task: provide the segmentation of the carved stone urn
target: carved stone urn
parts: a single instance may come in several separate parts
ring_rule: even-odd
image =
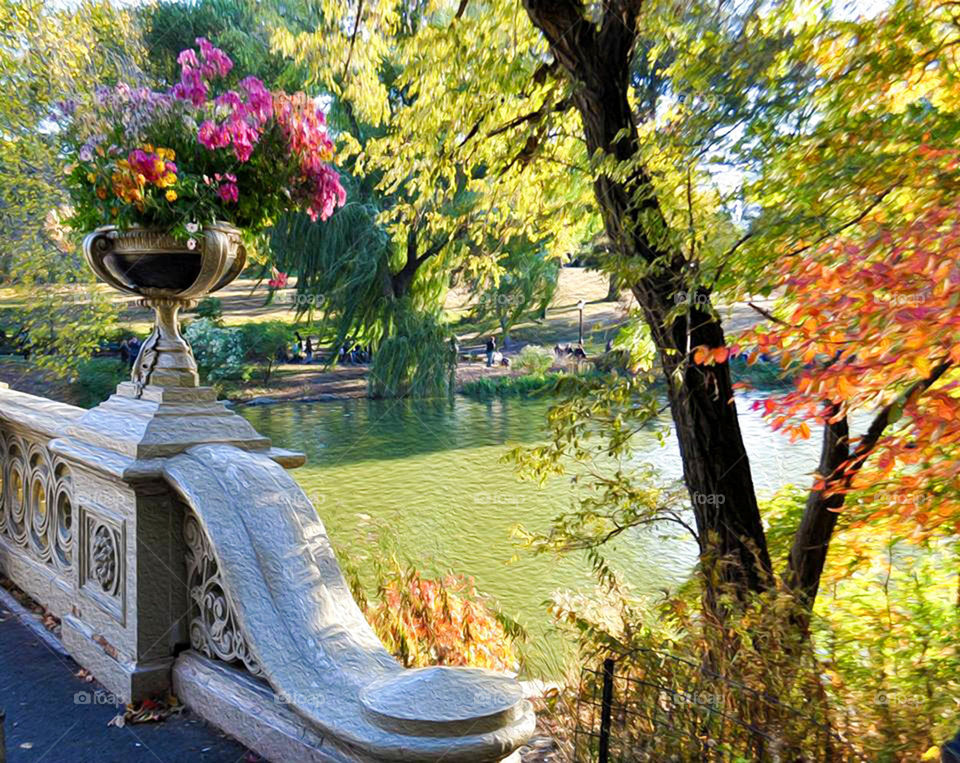
[[[245,266],[246,256],[239,230],[224,222],[204,226],[193,248],[163,232],[147,228],[118,229],[114,226],[101,227],[85,238],[83,248],[86,261],[98,277],[119,291],[140,296],[140,304],[155,309],[155,325],[152,333],[142,346],[132,372],[132,381],[138,398],[146,386],[167,387],[197,387],[199,383],[196,365],[191,349],[180,333],[178,319],[179,309],[192,307],[199,298],[223,288],[237,277]]]

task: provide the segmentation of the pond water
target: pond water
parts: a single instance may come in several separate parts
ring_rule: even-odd
[[[570,507],[573,489],[568,479],[554,479],[544,487],[517,479],[512,464],[500,462],[509,446],[533,444],[544,439],[547,401],[518,399],[479,401],[459,397],[451,403],[354,399],[321,403],[291,403],[243,408],[239,411],[277,446],[306,452],[307,464],[292,473],[314,502],[336,548],[343,555],[355,550],[357,559],[379,539],[426,570],[436,572],[450,570],[474,577],[478,589],[497,598],[506,613],[525,625],[531,638],[524,650],[528,675],[556,676],[571,653],[570,643],[554,630],[546,604],[555,590],[592,590],[596,583],[585,555],[535,556],[517,546],[510,533],[519,522],[531,530],[547,530],[551,518]],[[695,561],[695,541],[672,526],[655,531],[640,531],[619,537],[604,554],[639,594],[653,594],[682,582]],[[761,498],[789,482],[805,484],[816,463],[818,443],[811,441],[790,445],[787,439],[771,432],[745,399],[738,400],[741,422]],[[679,478],[681,469],[676,443],[671,436],[662,448],[654,433],[641,433],[637,451],[669,478]]]

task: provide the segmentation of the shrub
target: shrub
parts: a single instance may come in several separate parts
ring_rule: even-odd
[[[533,375],[544,375],[554,364],[556,359],[553,351],[545,347],[533,345],[527,345],[520,352],[517,357],[513,360],[512,367],[524,374]]]
[[[477,593],[472,580],[461,576],[447,575],[441,578],[430,578],[414,567],[401,565],[393,558],[389,565],[379,571],[375,603],[366,607],[365,615],[389,651],[407,667],[423,667],[433,665],[469,666],[504,671],[517,671],[518,659],[513,646],[513,639],[488,600]]]
[[[292,332],[290,325],[282,321],[267,321],[269,322],[249,323],[239,328],[244,355],[247,360],[255,363],[262,373],[262,380],[264,384],[269,383],[272,372],[277,362],[278,354],[288,346]]]
[[[190,323],[185,332],[186,339],[192,346],[201,377],[204,381],[214,381],[242,377],[244,368],[244,354],[240,330],[233,328],[225,328],[217,326],[209,318],[201,318]]]
[[[472,397],[482,399],[497,397],[515,396],[532,397],[551,392],[555,384],[563,374],[557,373],[542,375],[535,375],[482,377],[465,383],[460,390],[462,394]]]

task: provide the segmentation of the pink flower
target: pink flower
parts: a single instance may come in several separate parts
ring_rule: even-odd
[[[210,150],[225,147],[230,144],[230,137],[228,132],[224,127],[216,125],[212,120],[206,120],[200,126],[198,133],[198,140],[204,147]]]
[[[181,68],[189,67],[194,69],[199,68],[199,63],[195,51],[192,49],[186,49],[181,51],[177,58],[177,61]]]
[[[201,68],[206,78],[209,79],[217,75],[221,77],[225,77],[233,67],[233,61],[221,50],[212,45],[206,38],[198,37],[194,42],[199,46],[204,63]]]
[[[241,81],[240,85],[247,94],[247,103],[251,113],[258,120],[261,125],[269,120],[273,114],[273,98],[270,92],[258,78],[249,75]]]
[[[228,108],[235,111],[244,107],[244,103],[240,96],[237,92],[231,90],[222,94],[215,99],[217,106]]]
[[[232,182],[225,182],[220,184],[217,192],[220,198],[225,202],[237,202],[239,194],[237,185]]]
[[[282,289],[287,287],[289,277],[287,273],[280,271],[275,268],[272,268],[272,277],[268,282],[268,286],[273,289]]]
[[[188,101],[198,107],[203,105],[206,100],[208,92],[207,86],[199,70],[185,66],[181,72],[181,81],[175,85],[171,91],[173,97],[184,101]]]

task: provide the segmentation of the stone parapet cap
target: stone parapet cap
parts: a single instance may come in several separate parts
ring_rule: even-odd
[[[55,437],[61,435],[67,426],[81,417],[86,411],[81,408],[57,402],[41,397],[9,389],[6,384],[0,388],[0,418],[7,422],[46,436]]]

